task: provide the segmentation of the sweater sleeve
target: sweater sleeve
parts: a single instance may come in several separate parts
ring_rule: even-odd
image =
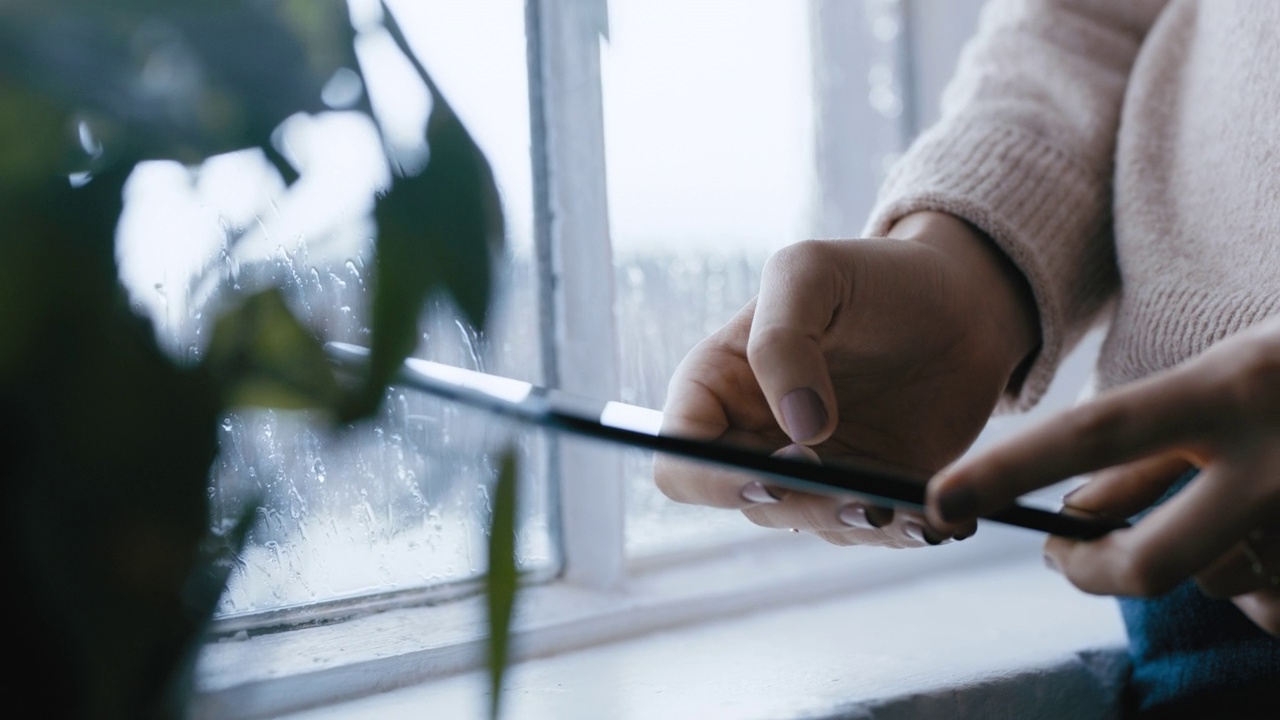
[[[1032,407],[1045,392],[1061,359],[1090,327],[1119,286],[1111,229],[1111,191],[1117,128],[1128,77],[1145,35],[1163,8],[1164,0],[988,0],[976,35],[964,48],[957,72],[942,97],[942,119],[918,138],[888,174],[864,234],[882,237],[899,217],[921,210],[943,211],[967,220],[990,236],[1027,278],[1037,304],[1041,342],[1025,371],[1007,390],[1001,410]]]

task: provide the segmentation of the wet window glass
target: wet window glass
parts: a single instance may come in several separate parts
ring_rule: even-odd
[[[519,561],[524,570],[553,572],[559,558],[548,522],[543,439],[412,392],[392,388],[377,418],[335,434],[325,420],[297,412],[240,410],[225,417],[220,433],[221,451],[209,487],[216,525],[228,526],[247,500],[262,504],[218,612],[224,619],[314,603],[466,581],[484,573],[490,496],[499,450],[514,442],[519,451],[525,496],[518,538]],[[422,135],[430,98],[389,36],[380,30],[360,33],[356,48],[370,87],[364,88],[354,75],[333,78],[325,92],[334,112],[290,118],[278,131],[278,145],[302,174],[290,189],[257,151],[215,157],[194,168],[168,163],[141,164],[128,184],[118,243],[122,272],[134,303],[154,318],[163,343],[176,357],[197,358],[211,329],[207,321],[229,294],[280,283],[294,311],[326,339],[367,345],[373,196],[389,177],[380,142],[368,117],[338,109],[366,91],[392,142],[411,147]],[[507,219],[507,252],[496,269],[498,289],[487,328],[477,332],[447,301],[435,301],[423,318],[417,356],[532,381],[540,381],[538,324],[532,264],[532,211],[523,2],[514,0],[468,3],[408,1],[390,3],[406,37],[490,160],[499,183]]]

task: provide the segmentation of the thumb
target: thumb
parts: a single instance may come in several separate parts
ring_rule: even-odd
[[[806,241],[785,248],[771,257],[764,270],[747,346],[748,361],[776,420],[793,442],[812,445],[828,439],[838,421],[834,390],[821,342],[842,297],[831,245],[820,241]]]

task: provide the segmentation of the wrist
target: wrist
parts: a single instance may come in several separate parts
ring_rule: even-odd
[[[944,212],[922,211],[903,216],[889,229],[887,237],[920,243],[943,254],[962,279],[961,286],[967,288],[966,295],[980,300],[973,309],[975,324],[1000,361],[1007,364],[1013,381],[1040,343],[1038,313],[1032,291],[1023,274],[990,237],[967,221]]]

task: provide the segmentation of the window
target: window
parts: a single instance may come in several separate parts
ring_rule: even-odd
[[[855,236],[860,228],[835,218],[867,214],[873,187],[879,170],[895,150],[901,114],[888,57],[893,33],[875,26],[896,22],[892,3],[643,2],[614,0],[610,5],[609,36],[601,51],[606,160],[610,225],[614,254],[621,399],[661,407],[668,379],[685,352],[735,314],[754,294],[765,261],[772,251],[803,237]],[[764,534],[732,513],[670,504],[648,478],[649,457],[635,453],[626,459],[628,480],[627,551],[634,556],[650,556],[677,547],[721,543]],[[865,139],[853,151],[853,165],[838,178],[821,176],[830,165],[817,159],[820,145],[839,132]],[[820,14],[840,13],[840,38],[823,37]],[[866,47],[857,58],[827,56],[848,45]],[[836,78],[826,63],[850,63]],[[850,196],[857,196],[858,208],[840,207]],[[854,113],[832,112],[832,102]]]
[[[393,391],[378,419],[339,437],[303,413],[240,410],[224,419],[221,452],[211,486],[216,522],[228,523],[250,496],[261,495],[262,508],[218,612],[223,624],[247,627],[279,622],[282,610],[310,608],[289,617],[314,616],[317,606],[471,581],[482,572],[493,450],[518,436],[486,419],[415,394]],[[220,280],[239,290],[267,281],[282,283],[299,314],[331,340],[365,342],[371,198],[388,173],[369,121],[359,114],[336,111],[315,116],[294,116],[281,129],[282,142],[306,178],[286,193],[277,173],[255,152],[212,158],[193,171],[174,163],[146,163],[131,178],[120,237],[122,271],[135,303],[150,310],[170,351],[181,356],[200,352],[206,307],[220,300],[212,290]],[[407,35],[490,158],[500,183],[510,231],[508,258],[497,268],[499,288],[489,330],[481,336],[443,303],[425,317],[419,353],[429,359],[541,382],[533,261],[529,136],[522,7],[517,1],[474,4],[403,2],[394,5]],[[371,83],[369,94],[391,134],[420,139],[428,108],[426,92],[385,30],[362,31],[356,47]],[[520,454],[530,480],[518,548],[525,571],[553,575],[559,562],[550,528],[542,438],[521,436]]]
[[[977,1],[814,0],[809,3],[653,0],[397,0],[390,4],[412,44],[495,166],[511,231],[492,326],[478,336],[442,304],[426,318],[418,356],[593,395],[660,407],[670,371],[688,349],[749,301],[768,253],[799,238],[857,235],[885,168],[935,110],[933,95],[973,22]],[[519,555],[530,582],[517,624],[518,654],[534,655],[712,615],[704,599],[720,598],[714,613],[812,597],[946,562],[979,562],[994,550],[978,541],[915,559],[868,549],[817,548],[805,538],[756,529],[735,514],[676,506],[651,488],[647,455],[512,428],[412,393],[393,390],[381,418],[338,440],[304,418],[280,413],[239,413],[225,419],[224,450],[210,492],[228,514],[250,491],[266,491],[266,504],[221,608],[221,641],[207,647],[201,692],[213,715],[268,714],[478,665],[478,621],[472,595],[482,571],[492,449],[513,439],[520,447],[523,476]],[[122,235],[123,261],[136,302],[151,309],[175,354],[199,348],[205,276],[221,276],[240,283],[284,276],[297,306],[331,339],[361,343],[367,197],[387,169],[368,162],[370,133],[348,114],[292,119],[282,130],[289,151],[318,177],[308,196],[266,203],[281,187],[264,161],[250,155],[215,158],[193,173],[172,164],[143,166],[133,180]],[[376,108],[418,132],[427,112],[421,89],[401,82],[397,52],[372,30],[360,39]],[[182,257],[151,251],[176,232],[197,239],[200,252]],[[747,573],[723,548],[746,543],[760,550]],[[401,614],[379,626],[366,611],[386,608]],[[359,663],[380,663],[374,672],[344,672]],[[336,616],[364,618],[304,629]]]

